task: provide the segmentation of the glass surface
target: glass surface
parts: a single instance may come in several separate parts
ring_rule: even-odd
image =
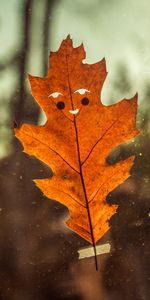
[[[149,16],[150,4],[149,0],[139,1],[129,0],[125,1],[69,0],[55,1],[12,0],[6,1],[0,0],[0,132],[0,282],[0,298],[6,300],[59,300],[122,300],[150,300],[149,278],[149,230],[150,210],[149,206],[150,194],[150,85],[150,20]],[[83,42],[85,47],[88,63],[93,63],[105,57],[107,65],[108,75],[102,91],[102,102],[107,105],[114,103],[123,98],[132,98],[138,91],[139,99],[137,126],[141,131],[140,136],[114,150],[107,159],[108,164],[112,164],[131,155],[135,155],[135,162],[129,178],[106,197],[109,204],[119,204],[118,212],[110,219],[110,230],[99,240],[98,245],[110,243],[111,247],[110,253],[98,255],[98,273],[95,269],[94,257],[78,260],[78,250],[90,246],[87,242],[70,230],[64,224],[64,220],[68,215],[68,210],[62,205],[43,196],[41,191],[35,186],[33,179],[52,176],[52,171],[40,161],[22,152],[23,148],[12,132],[13,126],[19,126],[23,123],[44,124],[45,116],[32,97],[27,77],[28,73],[37,76],[44,77],[47,73],[49,50],[56,51],[62,40],[70,33],[76,47]]]

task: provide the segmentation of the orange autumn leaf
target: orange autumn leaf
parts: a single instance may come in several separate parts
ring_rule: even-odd
[[[62,43],[59,50],[50,54],[50,64],[46,78],[43,79],[35,76],[29,76],[33,96],[42,109],[45,113],[47,118],[45,125],[41,126],[37,126],[24,124],[21,128],[15,130],[17,138],[22,142],[25,152],[36,157],[50,167],[53,172],[53,177],[45,179],[36,179],[35,183],[48,198],[54,199],[65,205],[69,211],[69,218],[66,223],[69,228],[94,245],[105,233],[109,228],[108,220],[116,211],[117,205],[109,205],[106,201],[106,195],[129,177],[131,168],[134,160],[134,156],[111,165],[107,164],[106,158],[115,147],[135,137],[138,133],[136,126],[137,95],[130,100],[125,99],[115,104],[108,106],[103,105],[100,98],[102,87],[107,74],[104,59],[94,64],[89,64],[81,62],[86,58],[83,44],[75,49],[69,36]]]

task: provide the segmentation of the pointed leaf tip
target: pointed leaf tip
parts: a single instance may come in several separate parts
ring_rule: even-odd
[[[65,44],[73,46],[71,45],[73,45],[73,41],[70,36],[70,34],[67,35],[69,36],[65,37],[67,38],[62,41],[62,46],[65,42]]]
[[[66,40],[69,39],[71,39],[71,37],[69,33],[66,38]]]

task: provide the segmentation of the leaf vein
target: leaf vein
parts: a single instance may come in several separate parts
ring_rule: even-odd
[[[38,139],[33,136],[30,135],[25,132],[23,133],[27,136],[28,136],[33,139],[37,141],[42,144],[53,152],[61,158],[69,167],[77,173],[80,174],[80,172],[78,171],[67,162],[60,154],[49,146],[45,144],[45,143]]]

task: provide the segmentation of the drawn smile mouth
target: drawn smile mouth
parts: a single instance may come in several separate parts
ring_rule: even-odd
[[[76,115],[79,111],[79,109],[74,109],[76,110],[69,110],[70,113]]]

